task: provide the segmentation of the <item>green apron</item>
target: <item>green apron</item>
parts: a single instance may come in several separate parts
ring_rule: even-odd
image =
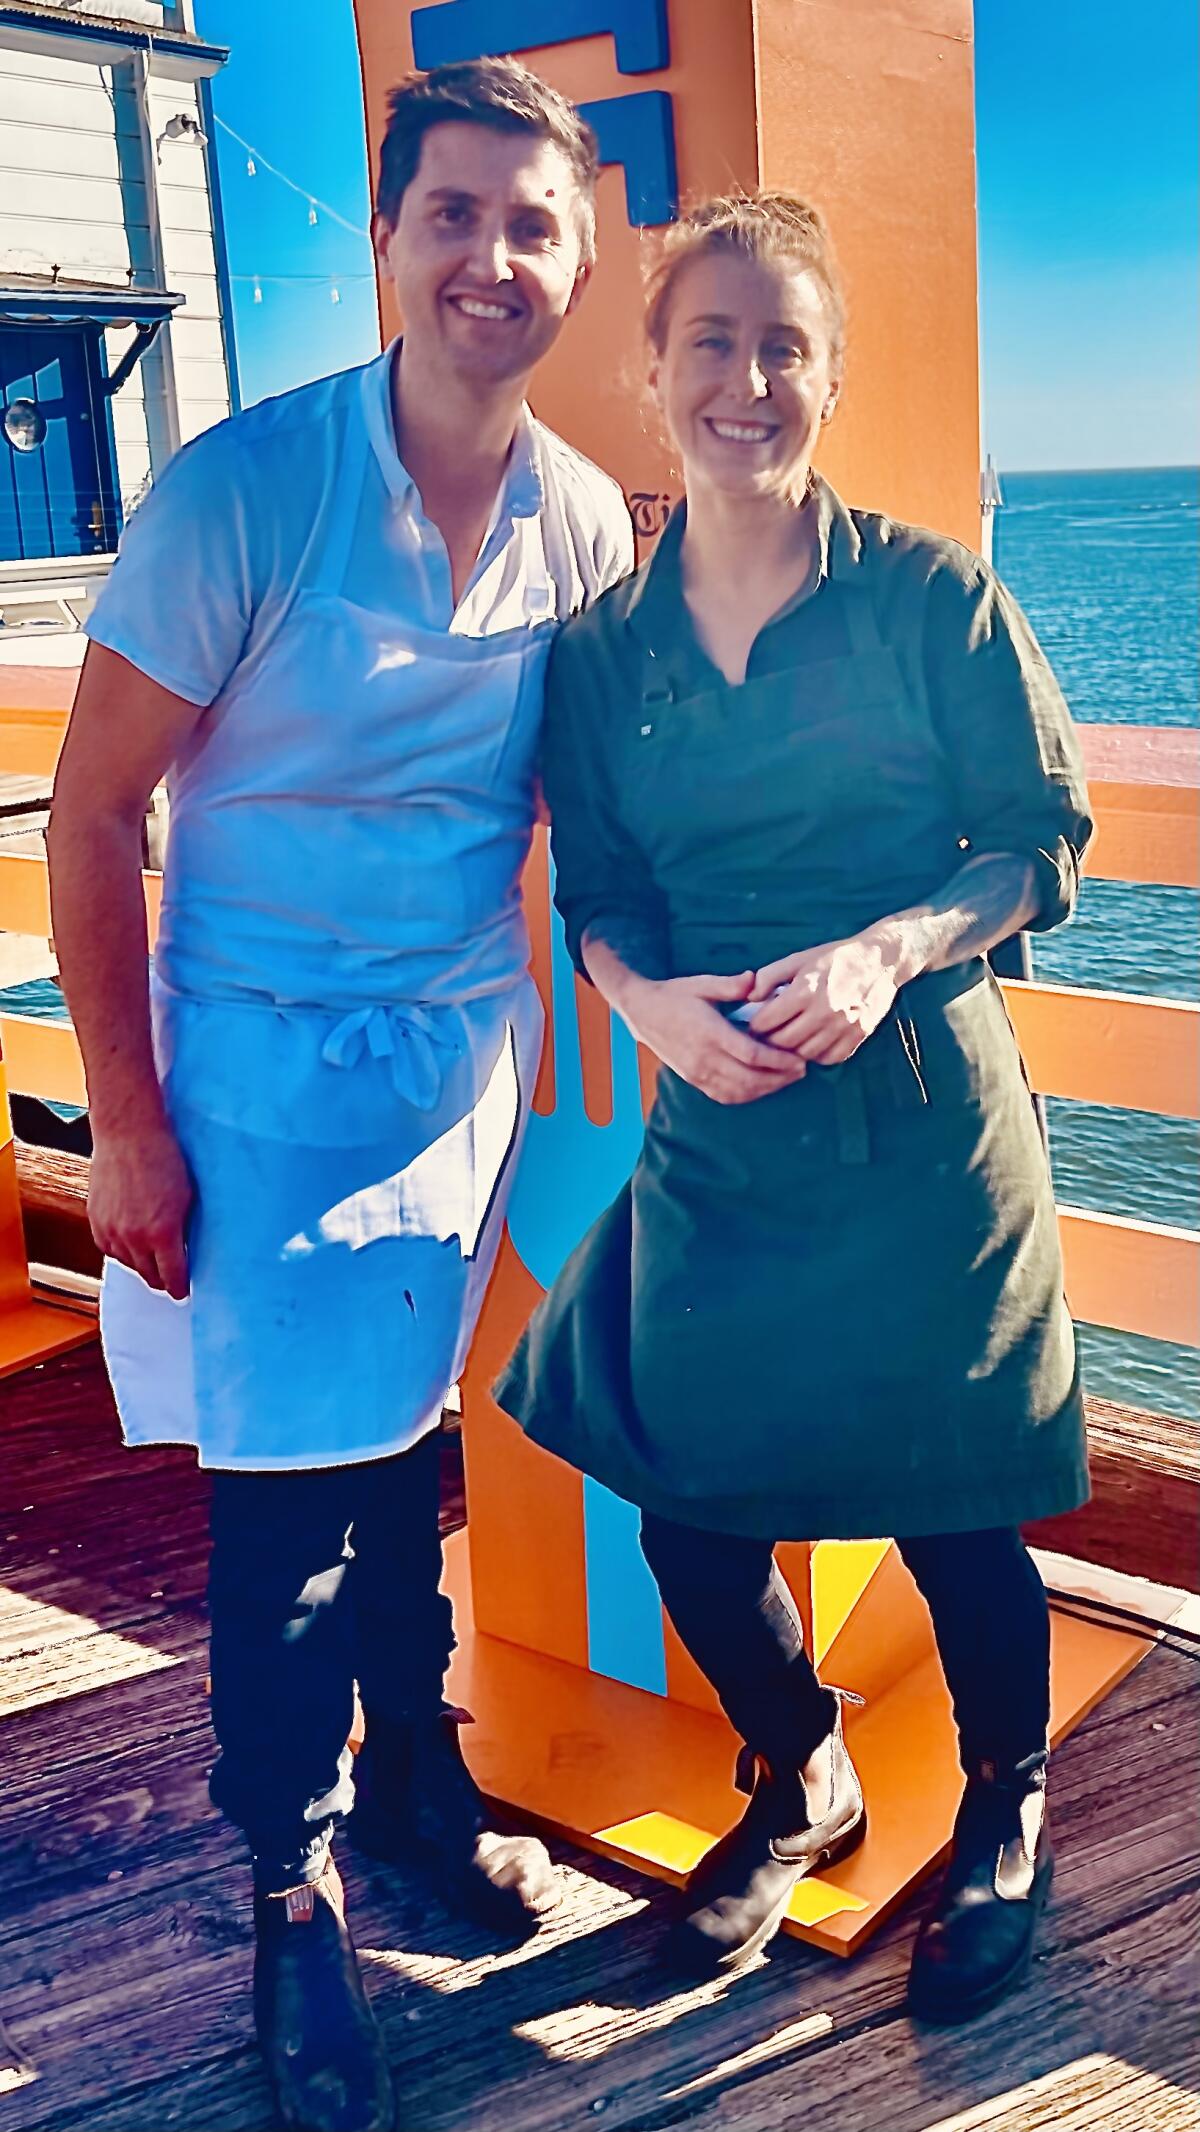
[[[664,1069],[635,1175],[568,1261],[496,1388],[498,1401],[538,1441],[636,1504],[701,1528],[777,1539],[909,1535],[1005,1526],[1072,1509],[1087,1497],[1085,1436],[1050,1179],[1037,1120],[1002,997],[984,961],[917,979],[853,1059],[749,1105],[721,1106]],[[734,972],[852,932],[921,898],[963,863],[931,717],[880,634],[867,586],[846,591],[850,654],[678,699],[668,659],[646,650],[643,692],[617,750],[623,821],[648,852],[671,914],[671,958],[676,972]]]

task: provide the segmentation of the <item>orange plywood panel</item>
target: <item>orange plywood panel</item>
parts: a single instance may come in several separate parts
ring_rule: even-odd
[[[624,176],[616,167],[604,171],[599,188],[599,257],[586,300],[534,381],[532,398],[536,413],[618,477],[635,506],[635,519],[643,538],[652,538],[663,522],[663,499],[678,495],[678,481],[649,395],[641,331],[641,271],[648,239],[627,220]],[[754,185],[758,173],[751,0],[673,0],[669,8],[670,62],[668,69],[623,76],[617,69],[613,40],[606,34],[547,47],[519,47],[518,56],[577,103],[653,92],[672,98],[679,185],[684,197]],[[376,166],[388,87],[412,66],[411,5],[402,0],[355,0],[372,166]],[[401,325],[388,284],[381,291],[382,333],[389,338]]]
[[[49,1303],[31,1293],[10,1116],[4,1058],[0,1054],[0,1378],[95,1338],[95,1312],[89,1307],[75,1308],[69,1304]]]
[[[1059,1206],[1058,1213],[1064,1253],[1066,1295],[1075,1318],[1122,1331],[1194,1346],[1200,1345],[1200,1234],[1185,1229],[1123,1220],[1108,1215]]]
[[[642,334],[642,263],[646,257],[646,235],[629,224],[621,168],[607,168],[599,184],[599,260],[583,305],[534,379],[532,400],[538,414],[616,476],[635,505],[635,522],[644,540],[661,529],[664,499],[678,495],[678,483],[648,391]],[[518,56],[578,103],[656,91],[672,97],[681,194],[699,196],[757,182],[757,137],[755,133],[755,63],[749,0],[676,0],[669,10],[670,68],[620,76],[610,35],[518,51]],[[387,0],[355,0],[362,73],[367,90],[367,137],[375,165],[388,86],[411,67],[411,5]],[[387,338],[400,328],[389,285],[382,288],[382,327]]]
[[[1200,735],[1191,729],[1084,725],[1078,728],[1097,826],[1097,834],[1087,856],[1087,872],[1103,877],[1195,886],[1200,878]]]
[[[453,1595],[459,1643],[449,1678],[450,1696],[470,1708],[475,1720],[461,1735],[468,1761],[481,1788],[553,1830],[677,1885],[745,1805],[731,1783],[737,1740],[725,1717],[684,1700],[656,1696],[480,1632],[473,1621],[465,1535],[456,1535],[447,1548],[447,1586]],[[909,1663],[907,1631],[896,1637],[895,1590],[876,1577],[859,1601],[863,1647],[876,1653],[881,1686],[864,1707],[847,1712],[847,1738],[862,1779],[868,1812],[867,1839],[853,1857],[801,1884],[783,1929],[831,1953],[853,1955],[944,1856],[962,1788],[950,1702],[937,1660],[928,1653]],[[1150,1648],[1149,1639],[1055,1614],[1052,1643],[1052,1741],[1056,1745]]]
[[[1190,1118],[1200,1117],[1200,1006],[1136,995],[1105,993],[1070,987],[1010,982],[1003,989],[1032,1085],[1039,1093]]]
[[[44,857],[37,854],[0,853],[0,931],[49,939],[52,930],[47,865]]]
[[[822,445],[821,466],[850,501],[951,533],[975,548],[979,543],[979,427],[971,0],[904,0],[755,0],[762,182],[800,192],[820,204],[829,218],[848,285],[850,332],[847,378],[842,406]]]
[[[0,774],[7,776],[44,777],[48,784],[53,778],[66,729],[67,713],[51,708],[8,708],[3,703],[3,685],[0,681]]]
[[[0,930],[50,939],[52,929],[47,860],[36,853],[0,853]],[[156,871],[143,872],[143,888],[146,906],[148,935],[152,947],[157,934],[161,906],[162,876]]]
[[[522,1264],[506,1232],[464,1380],[464,1444],[475,1616],[483,1630],[583,1667],[588,1663],[582,1476],[531,1443],[495,1405],[488,1390],[510,1353],[542,1292]]]
[[[36,1095],[48,1100],[86,1107],[87,1099],[82,1060],[75,1034],[71,1026],[15,1015],[0,1015],[0,1034],[9,1087],[23,1094]]]
[[[1085,872],[1096,877],[1194,887],[1200,884],[1200,791],[1179,784],[1157,786],[1099,780],[1089,786],[1097,827],[1085,861]]]

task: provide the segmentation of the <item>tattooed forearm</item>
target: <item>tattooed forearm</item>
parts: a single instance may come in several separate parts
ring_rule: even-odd
[[[1012,854],[985,854],[968,861],[927,903],[891,917],[872,930],[886,937],[893,949],[899,982],[907,982],[922,972],[949,967],[983,953],[1028,924],[1039,908],[1034,862]]]

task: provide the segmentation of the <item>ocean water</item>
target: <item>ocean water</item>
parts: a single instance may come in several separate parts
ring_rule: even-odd
[[[993,561],[1026,610],[1079,722],[1179,727],[1197,724],[1200,700],[1200,473],[1194,468],[1013,475],[1004,477],[1005,508],[998,514]],[[1200,996],[1200,899],[1193,890],[1085,879],[1075,920],[1033,943],[1035,974],[1051,982],[1193,1000]],[[1065,1203],[1133,1218],[1195,1227],[1200,1196],[1200,1128],[1195,1123],[1088,1104],[1051,1101],[1047,1118],[1057,1197]],[[1097,1393],[1173,1414],[1195,1415],[1200,1407],[1200,1369],[1195,1351],[1083,1325],[1079,1333],[1086,1385]]]
[[[1080,722],[1180,726],[1197,723],[1200,681],[1200,472],[1188,469],[1006,475],[995,541],[995,564],[1023,604]],[[1191,1122],[1057,1099],[1047,1106],[1056,1195],[1065,1203],[1122,1216],[1195,1227],[1200,1183],[1200,1127]],[[1085,880],[1077,915],[1068,926],[1034,941],[1035,972],[1049,981],[1192,1000],[1200,996],[1200,900],[1193,890]],[[1085,1382],[1092,1392],[1164,1412],[1193,1416],[1200,1407],[1200,1363],[1193,1350],[1088,1326],[1079,1327]],[[58,988],[38,982],[0,994],[14,1011],[62,1017]]]

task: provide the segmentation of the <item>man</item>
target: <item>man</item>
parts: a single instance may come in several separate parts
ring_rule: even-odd
[[[94,1141],[90,1219],[107,1258],[102,1325],[127,1441],[193,1441],[212,1476],[212,1716],[220,1747],[211,1795],[248,1836],[254,1863],[257,2028],[285,2123],[344,2131],[393,2123],[391,2080],[348,1936],[329,1835],[355,1799],[346,1747],[357,1680],[367,1721],[353,1833],[376,1854],[431,1860],[448,1898],[515,1934],[532,1928],[556,1888],[543,1846],[491,1831],[441,1708],[450,1608],[439,1596],[437,1421],[483,1300],[541,1036],[517,884],[531,834],[542,676],[554,625],[630,569],[630,525],[618,488],[528,415],[524,388],[585,289],[594,251],[595,141],[570,105],[512,60],[490,60],[409,78],[392,96],[373,232],[381,272],[396,284],[405,337],[375,362],[265,403],[206,434],[179,455],[132,522],[100,602],[58,776],[50,838],[56,944],[86,1064]],[[173,817],[150,1003],[138,843],[147,794],[169,767]]]

